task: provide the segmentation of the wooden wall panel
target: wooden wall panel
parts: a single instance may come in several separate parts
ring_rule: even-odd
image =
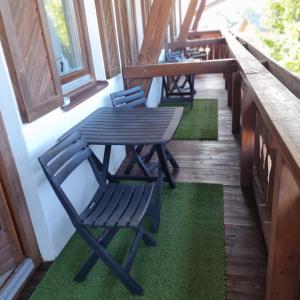
[[[126,0],[115,0],[114,4],[115,4],[116,17],[117,23],[117,30],[119,42],[121,60],[122,66],[125,66],[133,64],[132,63],[131,42],[130,44],[130,32],[128,20],[128,16],[126,4]]]
[[[0,35],[2,44],[10,73],[23,122],[30,122],[49,112],[63,103],[61,88],[54,61],[49,58],[52,57],[44,33],[39,9],[37,0],[0,0]]]
[[[117,75],[121,72],[120,67],[118,48],[116,36],[116,30],[114,20],[113,5],[112,0],[95,0],[98,22],[101,40],[101,43],[103,55],[106,74],[106,78],[111,78]]]
[[[128,2],[127,0],[115,0],[114,4],[115,4],[116,17],[117,25],[117,30],[119,42],[120,53],[122,66],[126,66],[128,65],[135,64],[137,60],[138,51],[137,40],[137,36],[135,24],[134,11],[132,8],[132,2]]]

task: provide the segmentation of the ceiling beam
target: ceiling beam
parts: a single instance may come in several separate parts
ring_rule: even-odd
[[[200,20],[202,15],[205,8],[206,2],[206,0],[201,0],[200,5],[199,3],[199,7],[195,16],[192,28],[193,31],[196,31],[198,27],[199,23]]]
[[[194,16],[195,16],[196,11],[199,0],[190,0],[188,8],[186,12],[185,17],[180,29],[180,33],[178,39],[179,40],[183,40],[187,39],[188,33],[191,26],[192,21]]]

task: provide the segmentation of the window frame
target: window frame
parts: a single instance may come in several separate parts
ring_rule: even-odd
[[[95,74],[90,43],[85,9],[83,0],[72,0],[74,9],[79,40],[83,66],[83,69],[78,71],[72,72],[66,75],[60,76],[58,70],[56,70],[62,87],[62,89],[64,85],[69,83],[84,76],[89,75],[91,78],[91,82],[95,80]],[[44,5],[43,0],[38,0],[38,4],[42,20],[44,33],[46,39],[46,43],[53,60],[55,56],[54,51],[53,45],[50,34],[48,21],[47,20],[47,13]],[[74,87],[74,90],[79,89],[87,83]],[[63,95],[67,96],[68,92]]]

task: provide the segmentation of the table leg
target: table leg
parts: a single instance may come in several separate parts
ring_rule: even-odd
[[[170,187],[175,188],[175,183],[170,172],[167,164],[166,153],[166,145],[164,144],[162,145],[155,145],[161,167],[164,174],[170,186]]]
[[[169,160],[171,164],[174,169],[179,169],[179,166],[177,162],[169,150],[166,148],[165,152],[166,152],[167,159]]]
[[[126,174],[130,174],[130,173],[132,170],[136,162],[136,161],[134,157],[130,157],[130,160],[127,167],[124,172]],[[135,149],[135,150],[139,156],[142,151],[144,146],[145,145],[138,145]],[[131,149],[129,146],[129,150],[131,153]]]
[[[133,147],[135,146],[129,146],[130,152],[131,150],[132,157],[137,163],[139,166],[141,170],[146,178],[150,178],[151,176],[143,160],[139,154],[137,153],[135,148]]]

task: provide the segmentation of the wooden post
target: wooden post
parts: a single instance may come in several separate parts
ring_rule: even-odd
[[[272,212],[271,234],[267,270],[266,300],[276,300],[299,299],[297,292],[298,281],[300,256],[300,236],[299,232],[300,224],[300,190],[295,180],[288,167],[283,160],[281,154],[277,153],[273,199]]]
[[[156,64],[160,53],[161,47],[163,43],[175,2],[175,0],[154,0],[151,7],[147,25],[145,29],[144,37],[140,52],[139,53],[137,63],[138,65],[149,64]],[[148,94],[152,78],[145,78],[143,79],[135,79],[130,81],[129,86],[133,86],[141,84],[146,94]]]
[[[238,73],[233,73],[232,86],[232,133],[237,135],[240,131],[240,120],[241,100],[241,75]]]
[[[195,16],[194,22],[193,23],[192,30],[195,31],[197,30],[199,23],[200,20],[202,15],[205,8],[206,2],[206,0],[201,0],[199,7]]]
[[[254,154],[255,132],[256,106],[248,88],[243,82],[242,89],[242,102],[241,106],[242,112],[242,122],[241,127],[242,125],[241,140],[241,174],[240,178],[241,182],[241,188],[252,188],[253,184],[253,170]]]
[[[198,0],[190,0],[188,8],[183,22],[180,29],[180,33],[178,39],[179,40],[186,40],[188,35],[189,30],[191,25],[192,20],[195,14],[198,2]]]
[[[228,98],[228,107],[232,108],[232,89],[233,75],[232,73],[228,73],[227,76],[227,82]]]

